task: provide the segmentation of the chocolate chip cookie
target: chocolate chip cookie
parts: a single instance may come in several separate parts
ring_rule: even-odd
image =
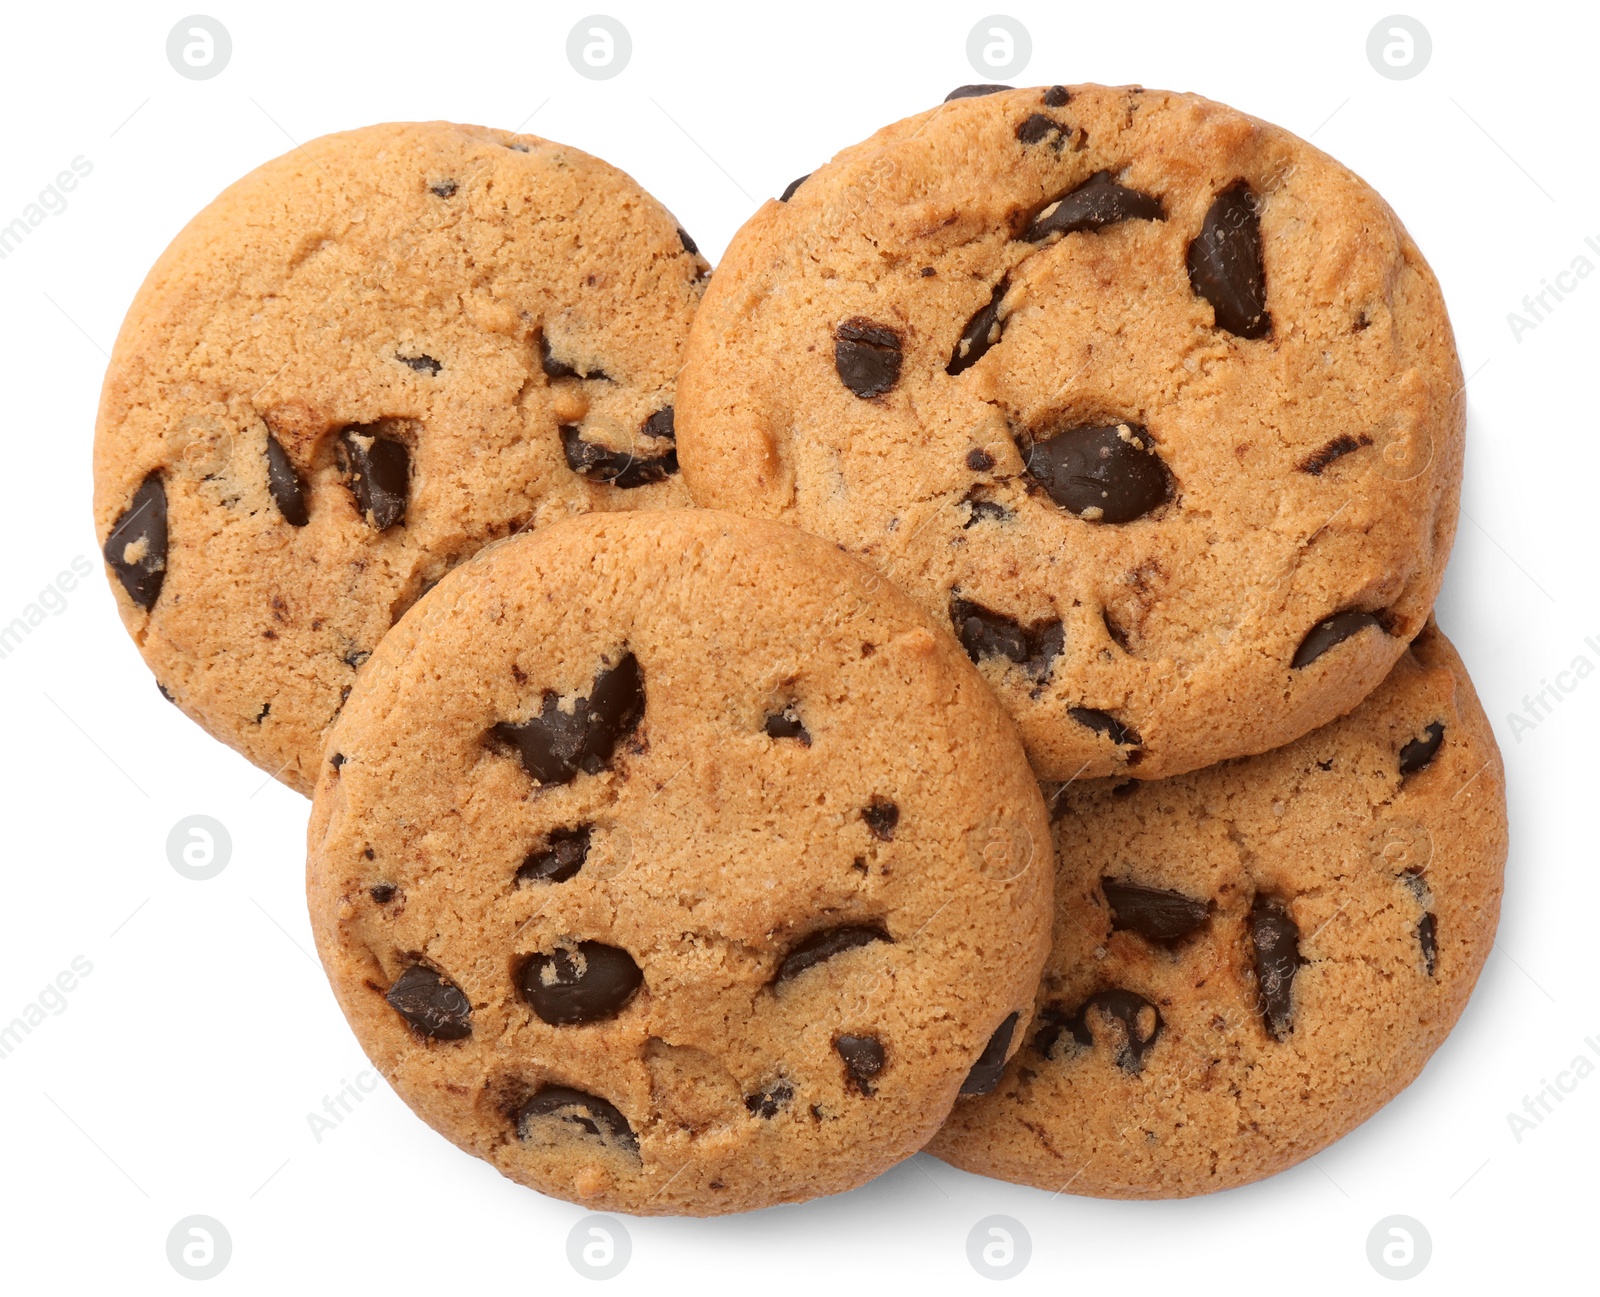
[[[677,471],[673,402],[683,343],[709,267],[670,214],[620,171],[575,149],[531,136],[447,123],[381,125],[312,141],[246,176],[192,220],[151,271],[125,319],[103,389],[95,449],[95,520],[122,617],[167,697],[216,736],[301,792],[310,792],[323,735],[362,665],[392,624],[433,582],[487,541],[574,513],[687,503]]]
[[[735,237],[697,315],[679,388],[680,453],[696,502],[790,521],[864,556],[947,621],[1016,718],[1041,777],[1166,776],[1284,744],[1350,710],[1382,680],[1428,617],[1456,526],[1464,418],[1461,373],[1438,284],[1393,211],[1354,174],[1286,131],[1193,95],[1096,86],[1033,88],[978,87],[846,150],[760,209]]]
[[[1283,749],[1161,782],[1082,781],[1053,792],[1058,867],[1055,937],[1028,1038],[991,1096],[961,1103],[929,1150],[962,1168],[1056,1191],[1119,1198],[1180,1197],[1242,1185],[1292,1166],[1360,1124],[1413,1080],[1459,1016],[1494,940],[1507,844],[1504,774],[1492,733],[1456,652],[1430,623],[1375,693],[1354,712]]]
[[[991,1090],[1026,1033],[1049,937],[1051,889],[1046,811],[1013,725],[947,631],[870,569],[799,530],[706,510],[591,514],[492,546],[442,581],[383,639],[331,733],[310,821],[309,896],[318,947],[344,1012],[373,1062],[431,1126],[519,1182],[583,1204],[634,1213],[714,1214],[797,1200],[854,1187],[923,1145],[963,1092]]]

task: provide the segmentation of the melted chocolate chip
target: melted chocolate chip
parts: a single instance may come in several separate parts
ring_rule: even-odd
[[[969,492],[962,502],[969,507],[969,517],[963,525],[963,529],[969,528],[981,521],[1002,521],[1016,516],[1008,508],[996,501],[984,498],[975,490]]]
[[[999,84],[970,84],[960,86],[950,92],[945,98],[944,102],[949,102],[960,99],[980,97],[1013,89],[1011,86]]]
[[[1110,171],[1101,171],[1047,206],[1031,221],[1022,236],[1025,241],[1040,242],[1055,233],[1092,232],[1126,220],[1165,220],[1164,210],[1160,198],[1117,184]]]
[[[1138,993],[1115,987],[1091,996],[1070,1013],[1060,1004],[1049,1005],[1040,1015],[1043,1026],[1034,1039],[1033,1048],[1047,1059],[1061,1056],[1064,1043],[1069,1038],[1078,1049],[1094,1047],[1096,1025],[1110,1032],[1115,1064],[1127,1074],[1137,1074],[1142,1070],[1145,1058],[1165,1027],[1157,1007]]]
[[[1427,973],[1430,977],[1435,975],[1437,959],[1437,927],[1435,914],[1426,911],[1418,922],[1416,933],[1424,959]]]
[[[143,480],[126,509],[116,520],[104,544],[103,555],[130,598],[138,607],[147,610],[153,607],[160,593],[165,575],[168,547],[167,501],[163,480],[158,472],[151,472]]]
[[[452,980],[436,970],[419,964],[407,968],[393,984],[386,995],[386,1000],[411,1026],[419,1035],[429,1039],[448,1041],[463,1039],[471,1035],[471,1006],[466,996]]]
[[[607,1144],[621,1144],[636,1152],[638,1147],[637,1137],[620,1111],[608,1101],[572,1088],[561,1086],[546,1086],[523,1105],[514,1116],[518,1139],[527,1140],[531,1124],[542,1119],[554,1118],[577,1128],[582,1134],[597,1138]]]
[[[354,669],[359,669],[371,656],[371,652],[363,650],[354,650],[343,657],[344,663]]]
[[[646,703],[643,676],[636,657],[630,652],[615,667],[597,674],[589,697],[576,699],[570,711],[561,710],[559,694],[548,691],[543,696],[540,713],[520,723],[502,722],[493,726],[493,735],[518,749],[525,770],[541,784],[569,784],[579,771],[595,775],[607,767],[617,743],[636,728],[644,715]]]
[[[771,1119],[781,1110],[787,1107],[795,1093],[793,1085],[787,1080],[779,1080],[759,1093],[745,1096],[744,1102],[747,1109],[752,1115],[767,1119]]]
[[[1057,504],[1088,522],[1114,524],[1131,522],[1155,510],[1171,498],[1175,489],[1171,473],[1153,448],[1147,432],[1140,425],[1120,424],[1068,428],[1035,440],[1024,454],[1026,474]]]
[[[779,201],[784,202],[788,202],[801,185],[809,178],[810,172],[790,182],[781,193]]]
[[[899,377],[903,358],[901,340],[897,330],[861,317],[853,317],[838,326],[835,336],[835,367],[841,382],[859,398],[866,399],[883,395],[895,386]]]
[[[452,196],[457,192],[458,186],[454,180],[443,180],[434,183],[429,188],[433,194],[441,198],[447,198]]]
[[[1018,141],[1025,145],[1033,145],[1041,142],[1054,133],[1060,134],[1065,128],[1049,116],[1041,113],[1034,113],[1017,125],[1015,134]]]
[[[1187,267],[1193,291],[1213,305],[1216,326],[1243,338],[1256,339],[1270,336],[1273,322],[1266,310],[1266,289],[1257,199],[1247,183],[1240,181],[1216,197],[1204,219],[1200,235],[1188,246]]]
[[[329,759],[329,764],[334,771],[339,771],[345,763],[347,759],[343,754],[335,752]]]
[[[1209,905],[1176,891],[1146,887],[1104,877],[1101,881],[1102,890],[1111,909],[1113,930],[1130,930],[1152,942],[1170,943],[1188,934],[1206,921]]]
[[[436,376],[442,371],[442,363],[431,356],[424,354],[414,356],[396,355],[399,361],[419,373],[425,373],[431,376]]]
[[[770,737],[776,739],[795,738],[805,747],[811,746],[811,737],[796,712],[795,704],[790,703],[780,712],[767,715],[763,727],[765,733]]]
[[[686,231],[679,227],[677,233],[684,251],[692,256],[697,256],[699,252],[697,245],[694,240],[690,237]]]
[[[552,954],[534,954],[524,961],[517,976],[521,994],[540,1019],[551,1025],[579,1025],[612,1018],[630,1001],[644,980],[641,969],[627,951],[595,941],[583,941],[578,944],[576,959],[571,951],[560,948]]]
[[[886,798],[874,796],[869,805],[862,812],[863,819],[873,837],[881,841],[892,841],[900,816],[900,809],[896,803]]]
[[[1272,899],[1258,897],[1251,911],[1250,929],[1260,1000],[1258,1007],[1268,1031],[1276,1040],[1283,1041],[1293,1029],[1292,985],[1300,962],[1298,944],[1299,930],[1282,903]]]
[[[985,472],[994,467],[995,462],[992,456],[985,450],[981,448],[975,448],[968,451],[965,460],[966,466],[971,470],[977,472]]]
[[[774,978],[774,984],[784,983],[835,956],[849,950],[876,942],[890,942],[894,941],[882,928],[867,926],[844,926],[819,931],[810,935],[791,949],[781,962]]]
[[[1020,1015],[1014,1011],[1000,1024],[991,1037],[960,1088],[961,1095],[981,1095],[990,1093],[998,1086],[1007,1058],[1007,1054]]]
[[[1000,305],[1009,288],[1008,278],[1002,278],[993,290],[990,301],[978,310],[970,319],[954,347],[946,372],[951,375],[958,375],[975,363],[994,345],[1000,341],[1004,329],[999,317]]]
[[[1068,715],[1076,722],[1102,735],[1118,746],[1139,747],[1142,741],[1136,731],[1106,711],[1075,706],[1068,708]]]
[[[1315,476],[1320,476],[1329,465],[1346,455],[1372,444],[1372,437],[1366,433],[1358,437],[1350,434],[1340,434],[1297,464],[1297,470]]]
[[[1060,619],[1045,619],[1025,628],[1014,619],[971,601],[952,596],[950,614],[957,637],[975,664],[984,658],[1003,657],[1019,665],[1032,680],[1042,681],[1048,678],[1053,663],[1064,647],[1064,628]],[[978,509],[974,505],[974,519]]]
[[[1301,669],[1314,662],[1330,650],[1368,627],[1382,628],[1378,617],[1371,613],[1355,609],[1338,612],[1318,623],[1308,632],[1297,649],[1291,662],[1291,668]]]
[[[1444,725],[1439,722],[1431,722],[1426,728],[1422,736],[1409,741],[1400,749],[1398,757],[1398,769],[1402,778],[1421,771],[1433,761],[1441,745],[1444,734]]]
[[[615,451],[583,439],[578,427],[563,424],[559,429],[567,466],[585,479],[623,489],[631,489],[662,481],[678,471],[678,459],[675,447],[658,456],[644,457],[625,451]]]
[[[404,522],[409,488],[409,455],[405,444],[381,434],[381,424],[347,426],[339,435],[339,444],[350,489],[360,513],[374,529],[381,531]]]
[[[577,828],[554,830],[548,834],[543,845],[530,852],[515,874],[517,884],[540,881],[554,883],[566,881],[578,873],[585,861],[590,847],[592,826],[584,825]]]
[[[582,372],[564,361],[557,359],[553,354],[548,339],[541,329],[538,335],[541,367],[546,376],[553,379],[571,378],[604,380],[610,378],[604,371],[598,370]]]
[[[641,426],[641,432],[648,437],[675,442],[675,414],[674,407],[669,405],[648,416]]]
[[[157,688],[163,698],[170,703],[175,705],[176,701],[173,695],[168,691],[164,685],[157,681]]]
[[[881,1043],[876,1037],[868,1035],[858,1036],[845,1034],[835,1038],[834,1048],[844,1062],[848,1079],[862,1096],[872,1096],[876,1088],[870,1083],[883,1069],[885,1062],[885,1052]]]
[[[1043,103],[1050,107],[1061,107],[1066,105],[1070,98],[1068,90],[1064,86],[1056,85],[1048,88],[1043,97]]]
[[[385,883],[374,885],[369,889],[369,893],[374,902],[380,905],[387,905],[393,900],[399,890],[394,885]]]
[[[269,491],[283,519],[294,527],[303,527],[309,522],[304,486],[290,459],[277,439],[269,432],[266,439],[267,479]]]

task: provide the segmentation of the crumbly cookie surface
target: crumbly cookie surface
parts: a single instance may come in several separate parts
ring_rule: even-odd
[[[323,734],[382,635],[432,582],[490,540],[578,512],[686,503],[676,468],[672,407],[684,340],[709,267],[668,212],[620,171],[569,146],[483,127],[432,123],[380,125],[312,141],[246,176],[192,220],[150,272],[123,324],[102,394],[95,448],[95,517],[122,617],[166,695],[208,730],[299,791],[310,793]]]
[[[788,527],[698,509],[588,515],[488,548],[428,594],[381,644],[331,733],[309,828],[308,896],[319,949],[340,1004],[367,1053],[408,1103],[440,1132],[521,1183],[588,1205],[636,1213],[712,1214],[807,1198],[855,1186],[923,1145],[962,1089],[990,1089],[1026,1032],[1051,925],[1048,817],[1012,724],[953,640],[914,603],[833,546]]]
[[[1281,750],[1156,783],[1104,780],[1067,786],[1053,793],[1058,869],[1054,946],[1040,987],[1033,1029],[993,1094],[961,1102],[929,1150],[958,1167],[1056,1191],[1119,1198],[1178,1198],[1241,1185],[1288,1168],[1356,1127],[1413,1080],[1458,1018],[1494,940],[1507,847],[1504,772],[1490,728],[1456,652],[1430,623],[1375,693],[1353,713]]]
[[[852,146],[758,211],[733,240],[697,316],[678,393],[684,477],[699,504],[780,518],[847,545],[949,621],[1016,718],[1041,777],[1165,776],[1284,744],[1348,711],[1380,682],[1428,617],[1455,529],[1464,421],[1461,375],[1439,286],[1392,210],[1355,175],[1290,133],[1194,95],[1125,88],[1055,86],[956,98]]]

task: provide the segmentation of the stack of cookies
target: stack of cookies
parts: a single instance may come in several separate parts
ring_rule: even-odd
[[[713,1215],[850,1189],[922,1147],[956,1166],[1055,1192],[1170,1198],[1239,1185],[1293,1165],[1360,1123],[1413,1079],[1458,1017],[1493,940],[1506,847],[1503,771],[1461,659],[1430,621],[1456,522],[1465,420],[1461,376],[1438,284],[1392,211],[1357,177],[1291,134],[1199,97],[1123,88],[973,86],[839,154],[754,213],[715,273],[665,208],[606,163],[544,139],[446,124],[380,126],[322,139],[245,177],[187,226],[150,274],[121,332],[102,398],[96,446],[96,519],[124,619],[167,697],[216,736],[312,799],[307,888],[318,951],[361,1046],[410,1107],[449,1139],[541,1192],[623,1212]]]

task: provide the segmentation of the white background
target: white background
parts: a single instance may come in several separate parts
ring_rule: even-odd
[[[0,267],[0,375],[6,399],[0,478],[0,624],[19,614],[79,554],[96,569],[0,666],[5,843],[0,912],[0,1024],[82,955],[94,970],[0,1067],[0,1283],[7,1292],[192,1292],[166,1261],[167,1231],[194,1212],[226,1224],[233,1260],[207,1291],[575,1291],[564,1240],[583,1210],[520,1189],[424,1128],[383,1085],[317,1143],[306,1116],[367,1066],[316,966],[301,892],[306,802],[209,739],[162,700],[118,622],[96,553],[89,506],[92,423],[107,351],[144,272],[180,226],[226,184],[300,140],[376,121],[438,117],[535,131],[596,153],[630,172],[670,207],[713,262],[756,203],[846,145],[974,80],[965,39],[987,6],[830,4],[667,5],[601,0],[632,32],[633,62],[614,81],[584,81],[565,62],[566,33],[588,9],[533,4],[212,5],[233,38],[232,63],[213,81],[185,81],[165,61],[165,38],[185,9],[130,3],[92,11],[14,0],[0,17],[0,103],[6,123],[0,225],[82,154],[94,170]],[[1034,53],[1018,84],[1097,80],[1199,91],[1309,136],[1384,192],[1443,281],[1471,386],[1465,513],[1437,616],[1473,672],[1509,765],[1513,843],[1500,941],[1464,1019],[1418,1082],[1377,1117],[1311,1162],[1262,1184],[1193,1202],[1099,1202],[983,1181],[921,1155],[851,1195],[726,1220],[629,1220],[634,1254],[615,1291],[981,1289],[964,1244],[978,1219],[1001,1212],[1024,1223],[1034,1249],[1017,1291],[1359,1291],[1385,1287],[1365,1258],[1368,1230],[1393,1212],[1422,1220],[1434,1245],[1417,1293],[1568,1275],[1591,1286],[1600,1075],[1586,1080],[1518,1143],[1506,1115],[1600,1036],[1596,967],[1595,736],[1600,680],[1587,679],[1536,729],[1513,737],[1508,715],[1580,653],[1600,666],[1600,613],[1593,570],[1600,276],[1589,279],[1518,342],[1505,317],[1600,237],[1592,63],[1600,44],[1600,10],[1574,5],[1417,5],[1434,43],[1431,65],[1412,81],[1383,80],[1366,61],[1366,38],[1384,7],[1236,3],[1001,4],[1030,29]],[[232,862],[211,882],[182,879],[166,862],[167,831],[192,812],[218,817],[233,834]]]

